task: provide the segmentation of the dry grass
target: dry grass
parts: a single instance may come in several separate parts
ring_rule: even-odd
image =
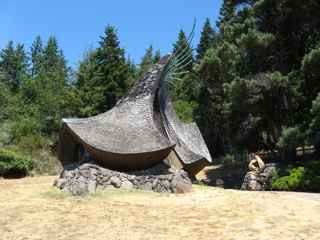
[[[94,239],[187,239],[247,239],[269,240],[274,239],[320,239],[320,195],[298,193],[252,192],[243,192],[202,187],[196,187],[192,193],[185,195],[177,195],[161,194],[133,191],[110,191],[103,193],[98,193],[85,198],[76,198],[51,188],[54,177],[41,177],[16,180],[0,180],[0,239],[37,239],[42,240],[81,239],[85,240]]]

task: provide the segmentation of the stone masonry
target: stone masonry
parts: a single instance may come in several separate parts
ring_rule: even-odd
[[[54,184],[54,186],[62,190],[70,191],[74,195],[84,195],[88,193],[93,193],[97,191],[112,188],[135,189],[158,192],[181,193],[191,192],[192,184],[186,172],[173,169],[169,169],[163,164],[157,166],[153,168],[146,170],[126,173],[110,170],[102,167],[97,164],[92,162],[79,165],[78,166],[74,164],[66,167]]]

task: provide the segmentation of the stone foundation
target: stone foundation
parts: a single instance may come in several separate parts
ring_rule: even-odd
[[[138,171],[126,173],[110,170],[102,167],[95,163],[87,163],[79,165],[71,165],[65,168],[58,179],[54,182],[54,186],[62,190],[70,191],[74,195],[84,195],[88,193],[93,193],[98,190],[102,190],[112,188],[135,189],[158,192],[181,193],[191,192],[192,184],[186,172],[172,169],[168,169],[164,164],[159,165],[154,168],[142,171]]]

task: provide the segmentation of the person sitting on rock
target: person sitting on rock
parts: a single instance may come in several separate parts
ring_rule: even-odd
[[[255,173],[259,174],[260,173],[264,170],[265,166],[265,164],[259,155],[255,154],[256,153],[251,153],[249,156],[250,162],[248,167],[251,173]]]

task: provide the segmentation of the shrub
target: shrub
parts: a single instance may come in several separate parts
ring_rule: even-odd
[[[303,167],[297,167],[299,168],[295,168],[289,171],[289,176],[280,177],[272,182],[272,188],[273,190],[288,191],[293,191],[298,190],[302,187],[305,174],[306,174],[305,168]]]
[[[319,162],[313,162],[303,167],[301,167],[295,168],[289,171],[289,175],[288,176],[284,176],[274,180],[272,183],[272,189],[274,190],[285,191],[306,191],[319,192],[320,190],[320,174],[319,170],[320,164]]]
[[[12,151],[3,149],[0,149],[0,176],[7,177],[21,177],[29,175],[32,169],[33,169],[33,165],[32,161],[28,158],[20,155]]]
[[[320,192],[320,162],[318,159],[317,161],[313,161],[309,163],[306,165],[307,171],[307,173],[304,178],[303,184],[303,188],[306,190],[316,192]]]
[[[42,149],[46,148],[52,144],[52,140],[47,137],[39,135],[30,135],[26,136],[22,136],[16,144],[20,151],[20,149],[29,153],[37,152],[38,151]]]
[[[42,149],[33,152],[31,156],[33,161],[34,165],[33,173],[39,175],[57,175],[62,172],[62,168],[61,164],[55,155],[51,153],[50,149],[46,148],[42,148]]]
[[[37,119],[33,118],[26,117],[24,118],[18,119],[14,121],[12,121],[11,128],[11,134],[12,136],[16,141],[20,141],[20,139],[26,136],[35,135],[39,135],[39,134],[41,131],[41,125]]]

